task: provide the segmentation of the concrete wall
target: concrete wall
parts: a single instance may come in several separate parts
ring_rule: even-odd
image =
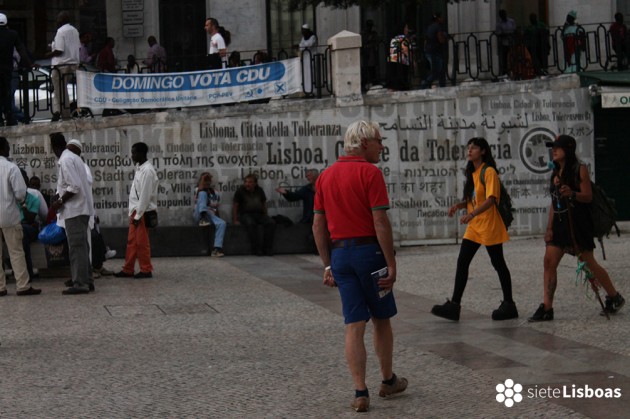
[[[231,43],[227,51],[249,51],[266,50],[267,46],[266,11],[265,1],[255,0],[242,0],[236,1],[214,0],[209,0],[208,16],[214,17],[219,20],[220,25],[224,26],[231,34]],[[246,54],[250,57],[254,54]]]
[[[404,244],[451,242],[462,233],[456,219],[446,217],[447,208],[461,198],[467,140],[474,136],[485,136],[491,145],[502,178],[511,194],[517,209],[516,219],[510,230],[513,235],[541,234],[546,226],[549,201],[547,186],[549,171],[547,167],[548,151],[544,144],[558,133],[569,133],[578,139],[578,154],[593,168],[593,121],[588,94],[576,76],[561,76],[546,80],[493,84],[472,84],[435,90],[392,93],[382,92],[365,96],[363,106],[337,107],[334,98],[318,100],[275,100],[265,105],[242,104],[230,107],[186,109],[61,123],[4,128],[4,134],[12,144],[11,157],[30,174],[40,176],[44,188],[54,189],[56,180],[55,160],[47,140],[52,129],[64,132],[67,138],[79,138],[85,145],[83,156],[93,172],[95,206],[104,226],[125,226],[127,222],[126,206],[133,170],[130,164],[130,146],[141,140],[150,146],[149,157],[156,167],[160,179],[159,208],[161,225],[192,225],[192,192],[202,171],[213,172],[216,186],[222,195],[221,214],[231,222],[231,199],[243,176],[251,172],[260,175],[260,184],[267,194],[271,214],[284,214],[295,220],[301,216],[301,203],[287,203],[274,189],[279,186],[297,188],[305,183],[304,173],[307,168],[326,169],[342,152],[343,133],[350,123],[358,119],[379,121],[387,148],[379,165],[385,177],[391,198],[390,214],[397,242]]]
[[[340,32],[344,30],[356,33],[361,33],[360,11],[359,7],[355,6],[347,9],[347,10],[318,6],[316,10],[317,28],[317,32],[318,40],[320,45],[326,45],[328,39]]]

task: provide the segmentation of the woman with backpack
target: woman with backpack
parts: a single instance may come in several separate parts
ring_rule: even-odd
[[[466,213],[460,217],[460,223],[468,225],[463,238],[457,263],[454,288],[452,299],[441,305],[435,305],[430,313],[454,321],[459,321],[461,299],[468,280],[469,267],[475,254],[481,245],[485,246],[493,266],[498,274],[503,294],[503,301],[499,307],[492,312],[492,320],[506,320],[518,317],[518,312],[512,297],[511,275],[503,257],[503,244],[509,240],[506,227],[497,208],[497,204],[501,195],[501,187],[496,168],[489,144],[484,138],[476,137],[468,140],[468,161],[465,173],[466,177],[463,201],[449,208],[448,214],[450,218],[460,209],[467,209]]]
[[[549,212],[548,224],[545,235],[546,249],[544,259],[544,301],[529,320],[531,322],[550,321],[554,319],[553,304],[554,295],[557,285],[557,268],[564,254],[576,255],[578,259],[586,263],[586,267],[607,293],[605,308],[606,313],[616,313],[626,302],[614,287],[606,270],[598,264],[594,257],[593,223],[590,210],[590,204],[592,200],[592,187],[587,167],[579,162],[576,155],[576,142],[573,137],[566,135],[559,135],[553,143],[546,144],[551,147],[554,167],[551,178],[550,191],[552,202]]]

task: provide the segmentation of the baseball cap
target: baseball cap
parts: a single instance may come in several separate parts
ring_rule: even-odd
[[[69,145],[73,145],[77,147],[81,152],[82,150],[82,145],[80,141],[76,139],[72,139],[66,144]]]
[[[552,142],[547,142],[546,145],[548,147],[557,148],[561,148],[566,151],[571,151],[575,152],[576,148],[576,141],[573,137],[566,135],[560,135]]]
[[[571,10],[568,14],[570,16],[574,18],[575,20],[577,17],[577,12],[575,10]]]
[[[305,24],[302,25],[302,29],[309,29],[309,25],[305,23]]]
[[[7,16],[4,14],[0,13],[0,26],[4,26],[7,25],[8,19],[7,21]]]

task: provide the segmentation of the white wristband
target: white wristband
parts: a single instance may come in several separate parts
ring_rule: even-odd
[[[323,269],[325,269],[325,271],[330,271],[331,270],[331,266],[329,266],[331,265],[327,266]]]

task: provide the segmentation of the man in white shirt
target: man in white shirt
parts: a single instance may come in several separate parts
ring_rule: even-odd
[[[157,199],[158,179],[157,174],[153,166],[147,159],[148,147],[144,142],[134,143],[131,149],[131,158],[136,165],[134,177],[129,196],[129,213],[130,219],[129,224],[128,239],[124,264],[121,271],[113,275],[119,277],[151,278],[153,269],[151,262],[150,245],[145,215],[146,211],[157,211]],[[140,271],[134,275],[136,259],[139,264]]]
[[[303,90],[307,95],[313,95],[313,86],[312,67],[313,57],[317,52],[317,37],[307,24],[302,25],[302,26],[302,38],[298,46],[302,55],[303,81],[304,81]]]
[[[27,188],[18,167],[7,159],[10,152],[10,147],[5,137],[0,137],[0,297],[7,295],[6,278],[2,264],[3,257],[1,240],[4,236],[9,254],[13,271],[16,281],[17,296],[40,294],[42,290],[31,288],[22,244],[23,234],[20,211],[19,207],[25,200]]]
[[[61,293],[65,295],[86,294],[94,290],[92,271],[90,260],[90,249],[88,233],[90,217],[94,216],[92,190],[83,161],[79,156],[82,150],[82,146],[80,142],[74,139],[68,142],[64,149],[65,140],[62,135],[51,136],[51,143],[53,151],[59,159],[59,166],[57,188],[58,199],[51,203],[51,208],[58,213],[58,223],[64,226],[67,238],[71,272],[72,286]]]
[[[210,43],[208,55],[209,61],[209,69],[222,69],[222,61],[227,55],[227,47],[224,38],[219,32],[219,26],[218,21],[214,18],[207,18],[206,20],[204,29],[210,36]]]
[[[51,45],[52,51],[46,54],[46,58],[52,58],[51,63],[53,67],[51,75],[54,90],[53,101],[53,113],[52,122],[70,118],[70,101],[67,90],[67,84],[75,73],[80,61],[80,55],[81,43],[79,33],[70,23],[70,13],[67,11],[63,11],[58,14],[57,19],[58,30]]]

